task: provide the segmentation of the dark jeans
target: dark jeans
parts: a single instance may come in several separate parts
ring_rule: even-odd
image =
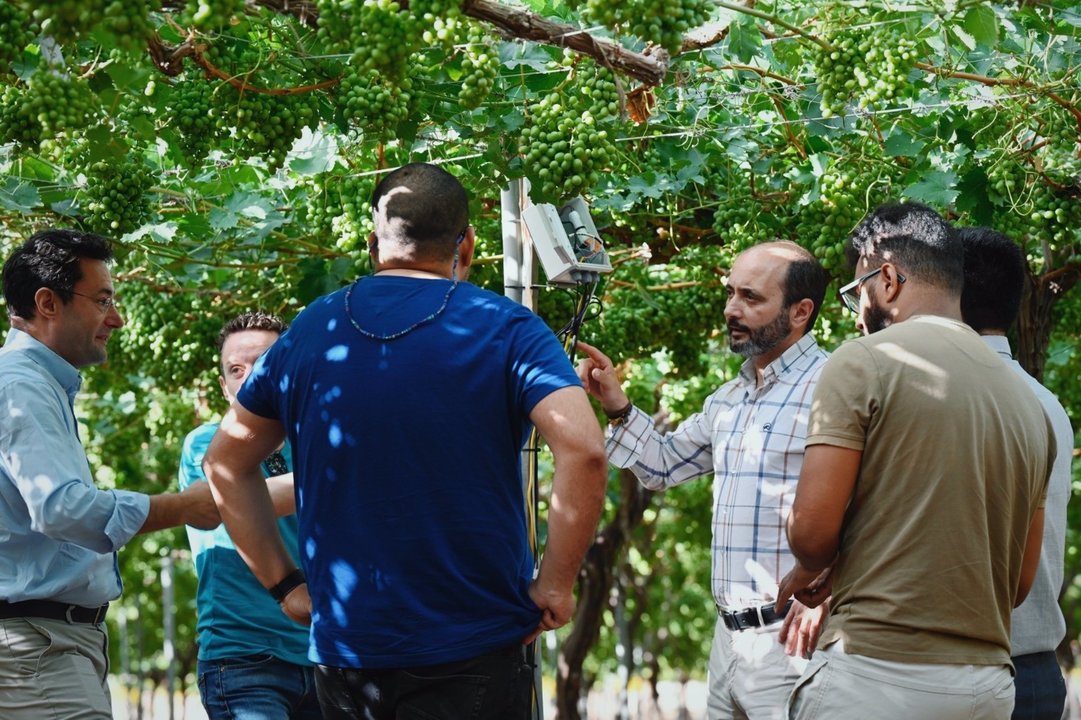
[[[1016,670],[1015,681],[1016,697],[1012,720],[1061,720],[1066,698],[1066,686],[1054,651],[1048,651],[1012,657]]]
[[[253,655],[221,660],[198,662],[198,686],[202,702],[210,720],[318,720],[322,717],[314,687],[314,668],[285,662],[269,655]]]
[[[357,669],[316,666],[316,688],[325,719],[331,720],[530,720],[533,670],[525,659],[523,646],[517,645],[471,659],[437,665],[397,669]]]

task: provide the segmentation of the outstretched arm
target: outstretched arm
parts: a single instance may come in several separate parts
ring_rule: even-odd
[[[606,355],[597,348],[579,340],[576,347],[586,356],[577,366],[577,373],[588,394],[599,401],[604,412],[610,416],[626,408],[631,403],[623,390],[613,363]]]

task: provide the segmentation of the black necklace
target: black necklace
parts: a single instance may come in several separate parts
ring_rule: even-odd
[[[456,279],[452,282],[443,299],[441,306],[435,311],[424,318],[404,329],[390,334],[381,334],[373,333],[361,327],[353,317],[350,306],[350,299],[353,291],[362,278],[358,278],[348,289],[344,297],[346,315],[353,327],[361,334],[367,338],[379,341],[391,341],[402,337],[416,329],[436,319],[447,307],[451,296],[459,285]]]

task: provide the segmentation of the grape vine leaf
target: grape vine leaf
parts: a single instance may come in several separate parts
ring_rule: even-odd
[[[919,157],[926,143],[920,139],[914,138],[902,130],[895,128],[886,139],[884,145],[884,150],[887,155],[898,157]]]
[[[942,208],[950,206],[960,193],[957,189],[958,176],[953,172],[937,170],[931,170],[920,173],[923,179],[907,187],[902,193],[904,197],[936,207]]]
[[[337,144],[333,136],[318,131],[313,133],[309,128],[305,127],[300,138],[296,140],[292,149],[289,164],[289,169],[300,175],[317,175],[333,168],[337,163]]]
[[[729,25],[728,48],[742,63],[748,63],[759,54],[762,46],[762,35],[756,24],[755,17],[747,16],[739,22]]]
[[[5,179],[4,184],[0,189],[0,205],[7,210],[22,212],[30,212],[41,205],[41,199],[37,190],[34,186],[24,182],[17,178],[9,176]]]
[[[987,47],[992,47],[998,43],[998,24],[995,12],[990,6],[982,5],[972,8],[966,13],[963,23],[965,29],[978,44]]]

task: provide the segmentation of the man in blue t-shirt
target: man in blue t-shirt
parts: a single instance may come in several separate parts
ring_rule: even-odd
[[[312,663],[307,659],[308,629],[285,616],[242,560],[223,525],[209,532],[186,527],[198,574],[197,600],[199,645],[198,662],[198,688],[210,720],[228,720],[257,717],[261,720],[317,720],[321,715],[315,690]],[[256,361],[287,327],[278,317],[250,311],[226,322],[218,337],[221,375],[219,380],[225,399],[231,403]],[[270,487],[277,514],[286,514],[277,520],[277,527],[292,557],[297,558],[297,524],[291,472],[291,452],[287,443],[263,462],[262,471]],[[184,441],[179,476],[181,489],[205,480],[201,463],[219,424],[209,422],[192,431]]]
[[[228,529],[255,573],[291,618],[312,623],[311,648],[320,702],[326,718],[528,718],[532,672],[523,660],[523,646],[543,631],[567,624],[574,610],[573,586],[584,554],[592,540],[605,494],[606,464],[602,438],[583,388],[556,338],[536,316],[515,303],[465,282],[476,245],[465,190],[453,176],[431,164],[409,164],[385,176],[373,195],[375,230],[368,243],[376,273],[313,302],[254,368],[208,451],[206,467]],[[548,443],[555,460],[546,549],[534,580],[519,456],[532,425]],[[271,504],[258,472],[259,462],[287,437],[294,450],[302,573],[285,550],[273,526]]]

